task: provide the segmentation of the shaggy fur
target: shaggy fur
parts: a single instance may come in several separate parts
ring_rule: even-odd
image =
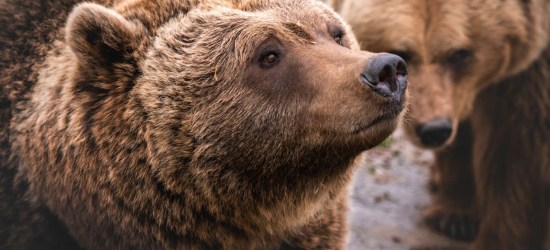
[[[437,117],[453,118],[454,126],[453,135],[445,147],[436,150],[436,163],[432,181],[437,190],[434,203],[426,213],[425,220],[437,230],[457,239],[472,239],[477,235],[473,248],[477,250],[502,249],[542,249],[548,226],[550,171],[550,50],[549,42],[550,26],[550,2],[541,0],[443,0],[368,0],[345,0],[332,3],[352,26],[362,49],[374,51],[391,51],[408,58],[412,95],[414,99],[411,103],[406,129],[412,141],[419,142],[414,130],[418,125]]]
[[[355,157],[361,152],[378,144],[393,131],[405,104],[379,95],[363,84],[360,78],[374,54],[360,51],[351,31],[330,9],[315,1],[129,0],[80,4],[58,0],[54,1],[2,1],[0,10],[1,80],[0,131],[1,135],[0,249],[227,249],[344,249],[346,233],[347,190]],[[280,58],[274,64],[266,63],[265,57],[274,53]]]

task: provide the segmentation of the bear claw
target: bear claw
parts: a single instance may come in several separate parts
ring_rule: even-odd
[[[479,221],[472,213],[468,212],[446,211],[442,209],[436,209],[428,213],[424,216],[424,220],[428,227],[446,236],[456,240],[465,241],[472,241],[476,238],[479,228]]]

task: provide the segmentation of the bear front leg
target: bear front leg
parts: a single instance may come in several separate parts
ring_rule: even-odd
[[[475,209],[474,181],[471,164],[472,146],[472,142],[471,127],[469,121],[464,121],[459,125],[456,137],[452,144],[445,148],[435,152],[435,163],[431,170],[431,176],[429,182],[430,189],[433,193],[433,204],[424,212],[424,221],[434,230],[454,239],[461,240],[470,241],[474,239],[478,230],[479,221]]]
[[[348,231],[347,226],[346,215],[348,211],[347,198],[346,194],[333,204],[332,206],[315,217],[310,223],[287,240],[277,250],[339,250],[346,249]]]
[[[541,96],[550,93],[549,79],[537,77],[543,71],[535,67],[518,77],[491,87],[478,95],[472,117],[472,129],[475,140],[473,151],[473,162],[476,187],[476,198],[481,218],[480,231],[473,245],[472,250],[541,250],[547,232],[550,192],[550,135],[549,131],[550,117],[545,111],[550,110],[550,103]],[[545,61],[543,69],[549,68]]]
[[[548,218],[548,194],[545,188],[544,173],[541,168],[541,162],[532,161],[519,158],[529,154],[521,154],[515,146],[507,144],[494,145],[494,140],[488,140],[485,151],[483,145],[475,148],[480,151],[474,156],[476,182],[478,186],[477,198],[481,216],[480,232],[471,249],[476,250],[542,250],[543,246]],[[532,157],[537,158],[537,153],[533,153]]]

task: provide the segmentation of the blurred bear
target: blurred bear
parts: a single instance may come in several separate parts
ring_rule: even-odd
[[[399,55],[408,62],[412,99],[405,129],[410,139],[421,147],[434,149],[436,157],[431,183],[435,196],[434,204],[426,211],[425,220],[436,230],[457,239],[470,240],[477,236],[473,249],[541,249],[547,231],[550,179],[550,57],[549,39],[550,29],[550,2],[541,0],[336,0],[330,3],[352,27],[362,49],[377,52],[389,52]]]

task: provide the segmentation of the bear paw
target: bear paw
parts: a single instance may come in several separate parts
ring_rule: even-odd
[[[424,213],[423,220],[433,230],[453,239],[463,241],[473,241],[476,237],[479,230],[479,219],[473,211],[473,209],[458,209],[453,206],[443,206],[439,204],[434,204]]]

